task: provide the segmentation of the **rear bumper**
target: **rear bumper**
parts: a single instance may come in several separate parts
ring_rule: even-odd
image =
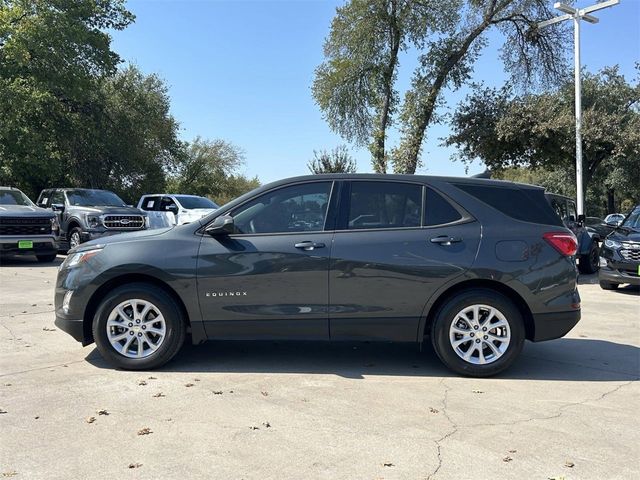
[[[570,311],[538,314],[533,314],[534,328],[535,328],[533,341],[536,342],[559,338],[565,335],[577,324],[581,317],[581,312],[579,309]]]

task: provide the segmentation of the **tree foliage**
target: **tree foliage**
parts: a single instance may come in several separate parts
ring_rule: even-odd
[[[238,169],[244,164],[244,152],[238,147],[223,140],[207,140],[197,137],[192,143],[184,145],[184,153],[180,157],[175,169],[169,176],[168,187],[171,192],[187,193],[210,197],[221,205],[240,195],[258,187],[260,184],[257,178],[249,179],[238,173]]]
[[[392,159],[394,172],[413,174],[420,163],[420,152],[427,128],[436,120],[435,114],[445,89],[457,89],[471,78],[474,64],[487,42],[486,34],[493,29],[500,30],[505,40],[502,56],[505,66],[514,78],[527,85],[559,78],[562,74],[564,65],[563,44],[566,28],[560,24],[541,30],[537,30],[537,22],[552,16],[548,0],[453,0],[446,2],[399,0],[352,0],[338,10],[324,47],[325,61],[317,68],[313,88],[314,97],[331,128],[347,140],[362,144],[368,143],[372,156],[373,169],[377,172],[386,172],[388,158]],[[405,94],[401,105],[395,85],[399,65],[398,53],[411,48],[417,50],[419,56],[411,87]],[[385,142],[387,131],[397,111],[402,141],[388,152]]]
[[[324,150],[314,151],[314,157],[308,164],[308,168],[313,174],[334,173],[355,173],[357,169],[356,163],[349,153],[347,147],[343,145],[341,145],[330,151]]]
[[[458,158],[465,162],[481,159],[491,171],[498,171],[516,167],[559,173],[566,181],[560,193],[575,195],[575,142],[574,83],[567,81],[554,91],[536,94],[515,95],[512,88],[491,89],[478,86],[457,109],[452,118],[453,134],[445,140],[445,144],[458,146]],[[583,169],[585,189],[591,193],[590,204],[598,209],[603,205],[597,198],[608,197],[607,210],[616,209],[613,195],[617,190],[620,199],[630,196],[638,201],[638,172],[640,168],[640,80],[630,83],[619,72],[617,67],[609,67],[596,74],[585,73],[583,77],[582,104]]]

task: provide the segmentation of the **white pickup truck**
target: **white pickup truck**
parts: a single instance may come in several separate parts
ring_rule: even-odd
[[[137,207],[147,213],[149,220],[149,228],[160,228],[194,222],[218,209],[220,207],[212,201],[204,197],[194,195],[172,194],[146,194],[141,197],[138,203]]]

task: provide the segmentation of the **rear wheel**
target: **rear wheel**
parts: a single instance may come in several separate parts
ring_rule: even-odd
[[[578,266],[579,272],[585,274],[589,274],[596,273],[599,269],[599,255],[600,251],[597,242],[593,242],[588,254],[580,256],[580,260]]]
[[[432,325],[432,343],[438,356],[447,367],[460,374],[476,377],[485,377],[494,375],[508,368],[515,360],[522,349],[525,337],[524,321],[519,310],[508,298],[497,292],[486,289],[471,289],[459,293],[450,299],[440,308]]]
[[[48,263],[52,262],[56,259],[57,255],[57,254],[53,253],[55,254],[40,255],[36,255],[38,262],[44,263]]]
[[[163,290],[153,285],[141,283],[136,283],[123,286],[114,290],[101,302],[94,318],[93,327],[93,335],[98,349],[104,358],[115,366],[130,370],[145,370],[160,367],[172,359],[182,346],[186,335],[186,329],[181,310],[174,299]]]
[[[619,284],[617,283],[613,283],[602,281],[600,281],[599,284],[602,289],[607,290],[616,290],[619,286]]]

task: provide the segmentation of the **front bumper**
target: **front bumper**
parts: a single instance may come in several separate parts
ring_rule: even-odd
[[[560,338],[567,334],[578,322],[581,317],[581,309],[569,311],[537,314],[533,314],[534,328],[534,336],[533,341],[536,342]]]
[[[628,284],[636,286],[640,286],[640,275],[628,270],[613,268],[609,266],[601,266],[598,275],[599,281],[621,284]]]
[[[32,236],[34,235],[16,236],[13,235],[9,236],[0,236],[0,253],[3,254],[20,255],[24,254],[31,255],[45,255],[52,254],[57,252],[57,244],[53,236]],[[33,242],[32,248],[19,248],[18,243],[21,241],[29,241]]]
[[[67,333],[73,337],[76,341],[80,342],[84,346],[85,346],[92,342],[85,336],[84,329],[84,323],[82,319],[69,319],[62,316],[56,313],[55,325],[61,330]]]

